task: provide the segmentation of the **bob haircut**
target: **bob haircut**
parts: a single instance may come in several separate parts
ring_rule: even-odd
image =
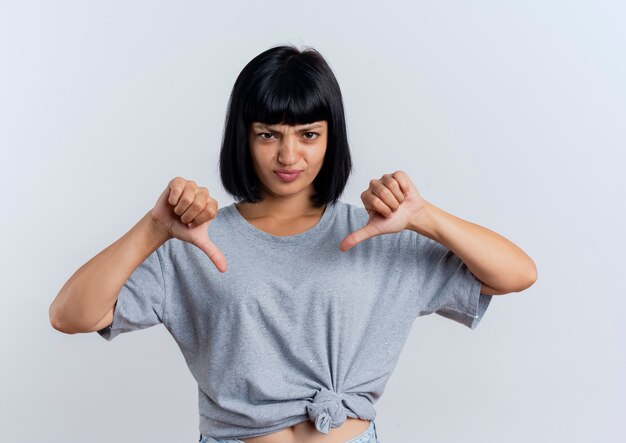
[[[239,201],[254,203],[264,200],[260,191],[261,184],[254,170],[250,154],[248,134],[251,122],[259,122],[270,125],[278,124],[297,125],[326,120],[328,129],[327,146],[322,167],[313,182],[314,192],[311,198],[313,206],[320,207],[327,203],[333,203],[338,200],[344,189],[352,169],[341,91],[332,70],[319,52],[311,47],[301,51],[293,46],[275,46],[254,57],[243,69],[237,78],[229,99],[220,157],[220,177],[225,190]]]

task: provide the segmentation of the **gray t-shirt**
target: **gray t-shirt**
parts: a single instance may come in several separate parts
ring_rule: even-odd
[[[225,255],[229,269],[221,274],[203,251],[192,244],[172,238],[155,250],[134,272],[119,293],[112,324],[97,333],[109,341],[120,334],[163,323],[176,342],[198,384],[200,433],[217,438],[247,438],[268,434],[310,419],[322,434],[340,425],[349,417],[373,420],[376,414],[374,404],[382,394],[416,317],[434,312],[473,329],[478,325],[493,296],[480,293],[481,283],[457,256],[434,240],[410,230],[369,238],[343,253],[338,246],[342,239],[368,222],[365,208],[339,201],[327,206],[319,222],[302,234],[276,237],[253,226],[239,212],[234,204],[221,208],[209,227],[209,236]]]

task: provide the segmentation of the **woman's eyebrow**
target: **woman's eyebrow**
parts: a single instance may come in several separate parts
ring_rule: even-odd
[[[303,127],[299,129],[300,132],[307,131],[313,129],[319,129],[323,128],[323,125],[319,124],[313,124],[315,125],[310,125]],[[280,133],[281,132],[275,129],[270,126],[263,124],[255,124],[254,126],[258,128],[271,130],[271,131]]]

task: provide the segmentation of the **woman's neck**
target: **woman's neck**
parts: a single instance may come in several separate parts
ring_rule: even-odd
[[[279,222],[284,221],[288,221],[304,217],[321,217],[325,209],[325,205],[319,208],[313,206],[307,195],[306,199],[302,198],[284,198],[274,199],[266,197],[262,202],[256,203],[238,202],[236,206],[242,216],[248,220],[266,218],[272,219]]]

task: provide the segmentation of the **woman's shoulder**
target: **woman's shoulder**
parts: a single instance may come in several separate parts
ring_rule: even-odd
[[[361,205],[351,203],[338,200],[335,204],[335,211],[341,218],[345,218],[354,219],[358,221],[366,221],[368,218],[368,214],[365,208]]]

